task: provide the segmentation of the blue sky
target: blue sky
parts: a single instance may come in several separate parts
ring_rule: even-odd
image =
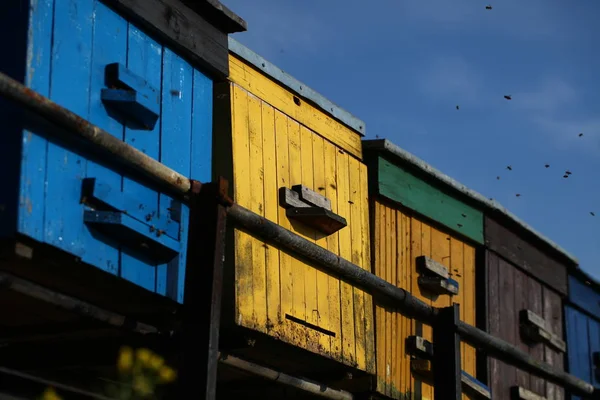
[[[600,27],[595,20],[600,13],[600,2],[593,0],[504,0],[488,3],[476,0],[380,0],[367,3],[362,0],[222,0],[225,4],[248,21],[249,31],[233,35],[236,39],[367,123],[367,138],[387,138],[473,189],[498,201],[526,222],[577,257],[583,269],[600,280],[600,54],[594,44],[600,43]],[[567,169],[573,173],[567,180],[562,177]],[[513,95],[510,102],[503,98],[504,94]]]

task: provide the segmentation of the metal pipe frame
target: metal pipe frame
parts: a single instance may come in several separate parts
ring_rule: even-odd
[[[389,283],[356,265],[287,230],[257,214],[226,199],[222,199],[228,210],[228,215],[240,226],[268,241],[287,249],[307,259],[329,272],[375,296],[387,298],[406,315],[433,325],[439,310],[424,303],[406,291]],[[4,74],[0,73],[0,94],[20,104],[28,110],[38,114],[52,123],[68,130],[74,138],[84,139],[136,171],[141,172],[152,182],[171,191],[184,195],[189,194],[193,181],[158,162],[66,109],[44,97]],[[461,322],[456,325],[462,340],[484,350],[491,356],[570,390],[575,394],[590,397],[594,392],[594,387],[590,384],[550,365],[536,360],[516,347],[473,326]]]

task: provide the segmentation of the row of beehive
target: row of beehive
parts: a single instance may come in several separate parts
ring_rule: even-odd
[[[403,288],[435,307],[461,304],[461,319],[515,344],[541,360],[562,366],[562,303],[567,293],[567,270],[576,263],[550,246],[478,197],[458,188],[387,141],[360,141],[365,125],[236,42],[230,42],[229,80],[224,83],[178,53],[99,0],[43,0],[12,14],[24,35],[19,45],[24,57],[2,60],[2,70],[14,72],[31,88],[57,102],[179,172],[202,181],[221,174],[233,181],[234,201]],[[21,237],[58,248],[90,265],[181,303],[183,299],[188,225],[186,206],[72,150],[22,128],[4,113],[7,129],[18,141],[3,135],[3,165],[20,171],[20,179],[12,181],[14,191],[2,191],[0,234],[8,238]],[[228,245],[229,295],[231,310],[224,327],[241,326],[376,376],[375,390],[396,399],[411,393],[415,398],[432,399],[432,389],[406,339],[415,335],[431,341],[431,327],[374,304],[370,295],[245,232],[236,230]],[[463,345],[462,364],[466,373],[488,381],[495,398],[505,398],[514,385],[550,398],[562,398],[561,389],[494,360],[487,367],[470,346]],[[526,309],[541,317],[554,342],[535,344],[522,341],[519,314]],[[423,255],[446,269],[434,274],[418,267]],[[115,87],[135,92],[138,98],[124,107]],[[582,323],[574,316],[566,322]]]

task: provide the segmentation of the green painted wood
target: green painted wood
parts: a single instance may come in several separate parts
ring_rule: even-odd
[[[480,244],[484,244],[483,223],[484,217],[482,212],[462,202],[382,157],[378,157],[377,192],[382,196],[399,203],[408,208],[443,225],[451,230],[460,234]]]

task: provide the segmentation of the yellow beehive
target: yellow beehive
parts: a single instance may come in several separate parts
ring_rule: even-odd
[[[235,202],[326,249],[370,270],[367,170],[362,161],[361,131],[365,126],[359,121],[354,123],[356,130],[336,119],[315,102],[328,102],[312,94],[306,97],[300,95],[310,90],[235,41],[230,41],[230,82],[216,86],[215,172],[230,179]],[[250,234],[236,229],[229,247],[235,250],[227,264],[235,266],[234,324],[260,332],[367,372],[374,372],[373,304],[371,296],[321,271],[287,251],[282,251]],[[330,200],[332,212],[346,219],[347,226],[329,235],[289,218],[279,200],[279,190],[301,184]],[[231,134],[220,128],[230,126]],[[358,121],[349,116],[349,122]]]
[[[456,303],[460,304],[460,318],[467,323],[475,326],[475,272],[476,264],[475,249],[483,240],[483,214],[427,183],[423,176],[413,174],[406,162],[401,163],[389,150],[390,143],[386,141],[365,141],[366,158],[369,169],[372,190],[371,203],[371,224],[373,244],[373,272],[387,281],[401,287],[426,303],[436,307],[446,307]],[[397,399],[433,399],[432,377],[414,370],[417,365],[429,365],[427,361],[415,362],[409,351],[406,339],[410,336],[419,336],[432,342],[432,327],[406,317],[392,309],[376,305],[376,339],[377,365],[376,392]],[[458,295],[441,294],[436,295],[419,284],[420,271],[416,259],[422,255],[444,266],[452,279],[458,282]],[[476,376],[475,348],[461,343],[461,369],[472,376]]]

